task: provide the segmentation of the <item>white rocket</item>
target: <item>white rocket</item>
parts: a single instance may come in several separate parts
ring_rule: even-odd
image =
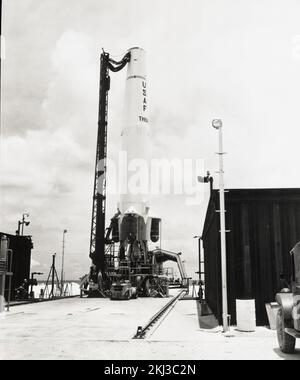
[[[123,126],[121,134],[122,146],[122,152],[126,153],[128,168],[138,162],[145,166],[145,170],[148,170],[149,162],[149,121],[148,114],[147,91],[146,69],[145,58],[145,51],[140,48],[133,48],[129,50],[131,56],[127,70],[125,96],[123,119]],[[149,197],[146,191],[141,194],[134,194],[129,185],[125,194],[121,195],[120,204],[120,210],[122,214],[134,212],[146,218],[149,210]],[[121,173],[129,182],[130,180],[130,173]],[[145,172],[145,181],[147,181],[148,172]]]
[[[133,48],[129,50],[131,55],[127,70],[124,110],[123,117],[123,126],[121,134],[122,146],[122,150],[127,156],[127,161],[128,167],[134,170],[135,164],[140,168],[144,166],[145,182],[145,187],[148,188],[148,183],[150,131],[148,112],[145,52],[142,48]],[[119,207],[121,215],[119,219],[119,223],[120,241],[121,245],[120,252],[121,256],[139,260],[143,257],[146,263],[147,259],[147,242],[151,240],[154,242],[158,242],[160,219],[149,217],[149,194],[147,189],[137,194],[128,186],[126,193],[121,195]],[[130,173],[127,172],[122,174],[128,178],[128,185],[130,185]],[[126,250],[130,250],[130,253],[125,254]]]

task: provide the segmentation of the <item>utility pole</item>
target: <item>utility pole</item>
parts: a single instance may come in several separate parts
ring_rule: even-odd
[[[65,236],[67,232],[66,228],[63,232],[62,250],[62,261],[61,278],[61,296],[65,295],[64,294],[64,265],[65,249]]]
[[[55,265],[56,259],[56,254],[53,254],[52,257],[52,264],[46,283],[44,291],[45,296],[46,295],[50,282],[50,278],[51,280],[51,290],[49,294],[49,299],[54,298],[55,298],[55,291],[54,293],[55,285],[55,281],[57,282],[57,286],[59,290],[59,291],[61,295],[61,291],[60,284],[58,276]]]
[[[227,282],[227,265],[226,242],[226,235],[225,206],[225,200],[224,177],[224,169],[223,158],[224,154],[223,147],[223,142],[222,129],[223,127],[222,120],[218,119],[214,119],[212,123],[213,127],[218,130],[219,134],[219,152],[217,153],[219,156],[219,188],[220,210],[220,227],[221,247],[222,287],[222,308],[223,324],[223,328],[224,332],[228,332],[229,328],[228,323],[228,305]]]
[[[0,245],[0,313],[3,313],[5,310],[5,284],[7,268],[7,260],[8,244],[8,240],[6,236],[2,236],[1,238]]]
[[[51,294],[50,292],[49,298],[54,298],[55,294],[54,292],[55,284],[55,275],[56,271],[55,266],[56,255],[55,253],[52,257],[52,272],[51,289]]]
[[[50,296],[54,297],[54,293],[55,279],[55,259],[56,255],[53,255],[52,258],[52,272],[51,287],[51,291]]]

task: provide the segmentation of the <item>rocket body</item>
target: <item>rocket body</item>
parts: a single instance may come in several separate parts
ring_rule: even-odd
[[[127,187],[120,198],[120,210],[122,214],[131,213],[135,213],[143,216],[146,221],[149,208],[148,179],[149,155],[149,123],[148,112],[147,89],[145,52],[142,48],[133,48],[129,50],[131,54],[131,58],[127,68],[124,109],[123,112],[123,127],[121,132],[122,150],[123,154],[126,154],[127,164],[126,173],[122,173],[122,177],[126,179]],[[142,181],[146,188],[136,191],[132,177],[133,173],[138,170]]]
[[[142,48],[133,48],[129,50],[131,55],[127,70],[123,116],[123,124],[121,134],[122,154],[126,156],[127,167],[123,167],[121,174],[127,185],[126,191],[121,194],[119,206],[120,214],[118,222],[120,249],[119,254],[120,260],[128,258],[131,262],[149,264],[148,245],[148,241],[157,242],[159,238],[159,231],[160,219],[150,217],[149,214],[150,207],[149,202],[149,185],[150,131],[148,112],[145,52]],[[136,186],[137,183],[142,184],[142,186]]]

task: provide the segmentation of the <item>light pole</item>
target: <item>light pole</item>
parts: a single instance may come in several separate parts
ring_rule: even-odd
[[[64,264],[65,248],[65,236],[67,232],[66,228],[63,232],[62,250],[62,261],[61,278],[61,296],[65,295],[64,294]]]
[[[223,127],[222,120],[218,119],[214,119],[212,122],[213,127],[218,130],[219,134],[219,152],[217,153],[219,156],[219,187],[220,209],[220,226],[221,248],[222,284],[222,308],[223,324],[223,328],[224,332],[228,332],[229,328],[228,323],[228,306],[227,283],[227,266],[226,243],[226,233],[225,210],[225,199],[224,178],[224,174],[223,155],[225,154],[223,150],[223,142],[222,129]]]
[[[29,213],[24,213],[22,216],[22,220],[20,221],[18,221],[18,231],[17,229],[16,233],[19,237],[20,235],[23,236],[24,234],[24,225],[27,226],[31,225],[30,224],[30,221],[26,221],[25,218],[30,216]]]

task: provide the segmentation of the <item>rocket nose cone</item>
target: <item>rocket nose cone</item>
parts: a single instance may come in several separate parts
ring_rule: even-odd
[[[133,47],[129,49],[128,48],[128,52],[132,51],[133,50],[143,50],[144,52],[144,49],[140,47]]]
[[[134,48],[128,49],[131,54],[131,58],[129,63],[128,66],[127,76],[129,77],[136,76],[146,77],[145,53],[145,50],[141,48],[136,47]]]

